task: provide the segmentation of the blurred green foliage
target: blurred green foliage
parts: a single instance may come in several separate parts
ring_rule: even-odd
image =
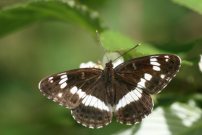
[[[71,0],[29,0],[29,2],[22,0],[13,0],[11,1],[0,1],[0,103],[1,107],[0,112],[0,135],[7,135],[66,134],[81,134],[85,135],[90,134],[121,134],[129,130],[134,134],[138,131],[142,124],[127,126],[116,123],[115,120],[108,126],[102,129],[94,130],[83,127],[75,122],[70,114],[70,111],[48,100],[42,96],[37,87],[40,79],[47,75],[70,69],[78,68],[79,64],[83,62],[101,60],[104,53],[103,49],[98,44],[95,31],[99,31],[104,48],[109,51],[118,51],[122,53],[138,43],[142,44],[127,55],[126,59],[143,55],[161,53],[174,53],[178,55],[182,58],[183,62],[181,69],[175,78],[162,93],[154,97],[155,101],[155,108],[160,107],[164,108],[166,112],[165,118],[173,134],[189,135],[190,133],[198,135],[202,132],[202,128],[201,115],[190,128],[183,125],[180,119],[178,120],[168,109],[173,103],[178,102],[185,104],[187,109],[200,114],[202,106],[202,74],[198,68],[199,57],[202,52],[202,2],[195,0],[191,1],[187,0],[154,0],[150,1],[146,0],[79,0],[75,1]],[[190,101],[194,102],[200,111],[193,109],[188,105]]]
[[[175,2],[179,4],[187,7],[201,14],[202,14],[202,2],[197,0],[191,0],[193,1],[189,0],[172,0]]]

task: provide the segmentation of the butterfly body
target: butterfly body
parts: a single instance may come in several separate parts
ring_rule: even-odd
[[[114,114],[118,122],[130,125],[141,121],[143,118],[151,113],[153,107],[153,103],[152,99],[150,95],[159,93],[170,81],[174,77],[178,71],[180,66],[180,59],[178,56],[170,54],[162,54],[158,55],[153,55],[132,59],[121,64],[114,68],[113,67],[112,61],[107,62],[104,70],[96,68],[84,68],[72,70],[52,75],[42,80],[39,84],[39,88],[43,95],[64,106],[70,109],[73,117],[79,123],[87,127],[92,128],[99,128],[104,126],[110,123]]]
[[[108,61],[110,62],[106,63],[105,68],[102,73],[102,77],[101,77],[105,83],[104,86],[106,87],[102,90],[106,91],[103,93],[106,93],[106,102],[110,104],[112,106],[114,105],[115,99],[115,92],[113,84],[114,84],[114,71],[112,61]]]

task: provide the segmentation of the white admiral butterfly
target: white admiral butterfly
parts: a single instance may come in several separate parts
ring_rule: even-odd
[[[106,67],[102,70],[98,68],[84,68],[71,70],[64,72],[52,75],[42,80],[39,84],[39,88],[43,95],[64,106],[70,109],[73,117],[77,122],[87,127],[92,128],[100,128],[110,123],[114,114],[118,122],[130,125],[141,121],[145,116],[150,114],[153,107],[153,103],[152,99],[150,95],[159,93],[171,80],[175,76],[179,69],[181,60],[178,56],[170,54],[160,54],[158,55],[154,55],[136,58],[132,59],[121,64],[114,68],[113,69],[112,61],[106,63]]]

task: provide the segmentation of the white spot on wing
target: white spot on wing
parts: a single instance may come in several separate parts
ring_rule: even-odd
[[[128,94],[124,96],[125,100],[125,103],[127,104],[131,103],[130,102],[128,98],[130,98],[130,94],[129,96]]]
[[[166,58],[169,58],[169,56],[167,55],[163,56]]]
[[[137,92],[135,93],[140,99],[142,96],[142,90],[138,88],[137,87]]]
[[[60,99],[62,97],[63,93],[58,93],[58,95],[57,95]]]
[[[64,78],[60,80],[59,83],[60,84],[61,84],[67,81],[67,78]]]
[[[141,78],[139,82],[137,83],[138,87],[144,88],[145,86],[145,84],[146,80],[142,78]]]
[[[88,97],[87,95],[82,101],[83,105],[84,103],[84,106],[87,100],[87,96]]]
[[[89,106],[94,106],[97,101],[97,98],[93,96],[92,96]]]
[[[53,77],[49,77],[48,80],[50,83],[53,83]]]
[[[77,91],[77,95],[78,94],[80,98],[82,98],[86,96],[86,93],[84,92],[80,89]]]
[[[64,79],[62,78],[67,78],[67,77],[66,73],[65,75],[63,75],[59,78]]]
[[[110,108],[110,106],[108,106],[102,101],[96,97],[91,95],[86,95],[86,93],[81,90],[83,89],[79,89],[79,88],[75,86],[71,88],[70,91],[72,94],[78,94],[79,98],[83,98],[82,103],[83,104],[86,106],[90,106],[100,109],[100,110],[111,111]],[[60,86],[61,88],[62,89],[66,87],[67,83],[66,82],[64,83]],[[60,96],[58,93],[58,97]]]
[[[126,102],[125,98],[124,96],[121,100],[121,107],[123,107],[127,105]]]
[[[132,96],[131,97],[131,92],[129,92],[125,97],[127,101],[128,99],[128,103],[135,101],[134,100]]]
[[[50,83],[53,83],[53,80],[50,80]]]
[[[87,98],[85,104],[83,105],[88,106],[89,106],[92,98],[92,96],[90,95],[85,98]]]
[[[103,101],[98,101],[101,102],[102,102],[103,108],[103,110],[110,111],[108,105],[107,107]]]
[[[157,60],[157,58],[152,58],[151,57],[150,62],[156,62]]]
[[[154,61],[150,62],[150,64],[156,66],[160,66],[160,63],[156,62],[152,62]]]
[[[59,88],[64,89],[67,85],[67,83],[65,82],[59,86],[61,87]]]
[[[123,107],[124,107],[132,102],[138,101],[142,96],[142,90],[138,88],[135,88],[135,89],[131,91],[124,96],[119,100],[117,105],[116,106],[115,110],[117,110]]]
[[[93,106],[96,108],[98,108],[98,104],[96,103],[98,103],[98,99],[96,97],[96,100]]]
[[[70,91],[73,95],[77,92],[78,88],[75,86],[71,88]]]
[[[91,95],[86,95],[84,99],[83,98],[82,103],[86,106],[91,106],[96,108],[96,107],[101,110],[110,111],[109,108],[109,106],[108,106],[102,101],[96,97]]]
[[[138,99],[137,94],[136,96],[136,91],[134,90],[130,92],[131,95],[136,102]]]
[[[149,81],[151,80],[152,77],[153,76],[147,73],[145,73],[144,76],[145,79]]]
[[[166,75],[162,74],[159,76],[163,79],[166,77],[164,76]]]
[[[162,70],[159,68],[161,67],[156,66],[153,66],[153,70],[158,71]]]

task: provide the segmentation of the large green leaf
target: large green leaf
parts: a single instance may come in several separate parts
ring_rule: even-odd
[[[95,29],[96,30],[102,31],[104,29],[101,25],[97,12],[92,11],[87,8],[86,6],[78,4],[73,1],[69,1],[69,2],[49,0],[43,1],[42,0],[38,1],[30,2],[9,7],[0,10],[0,36],[3,36],[8,33],[14,31],[27,25],[35,22],[40,21],[55,20],[63,22],[69,22],[74,23],[91,31],[95,33]]]
[[[125,52],[129,50],[135,46],[139,44],[140,45],[136,48],[132,50],[134,50],[134,52],[128,52],[128,53],[133,55],[134,56],[150,55],[154,54],[171,53],[173,52],[164,51],[166,50],[159,49],[152,45],[147,43],[142,43],[138,41],[133,40],[126,36],[118,32],[116,32],[109,30],[105,30],[107,31],[102,32],[100,36],[100,39],[104,48],[109,51],[123,51]],[[183,65],[186,65],[191,66],[193,63],[189,61],[187,61],[183,59]]]
[[[146,43],[142,43],[138,41],[133,40],[121,33],[108,30],[103,32],[102,32],[100,36],[102,44],[105,49],[111,51],[122,51],[122,50],[126,51],[132,48],[138,44],[140,45],[136,48],[134,49],[138,52],[136,53],[145,54],[150,54],[159,53],[163,53],[163,51],[158,49],[151,45]]]
[[[193,10],[201,14],[202,14],[202,1],[200,0],[172,0],[175,2],[181,5],[191,9],[192,10]]]
[[[108,30],[109,31],[106,31],[102,33],[101,32],[100,39],[104,48],[110,51],[124,50],[132,48],[135,44],[133,40],[132,40],[126,36],[125,36],[122,34],[121,33]]]

